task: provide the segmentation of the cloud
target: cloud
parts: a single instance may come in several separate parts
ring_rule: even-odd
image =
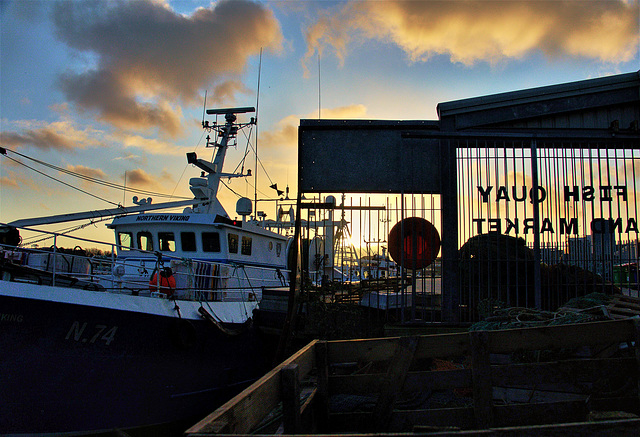
[[[83,165],[67,165],[66,169],[72,172],[81,174],[90,178],[99,179],[106,179],[106,174],[100,169],[91,168]]]
[[[32,146],[42,150],[56,150],[70,152],[92,146],[97,146],[102,144],[100,140],[95,138],[99,137],[100,133],[90,128],[83,130],[78,130],[72,122],[64,120],[47,124],[29,121],[19,121],[15,122],[21,130],[21,133],[7,131],[0,133],[0,137],[3,145],[17,148],[21,147]]]
[[[127,184],[132,186],[141,187],[152,187],[156,185],[154,178],[148,173],[141,169],[137,169],[133,170],[130,170],[126,172],[127,178]]]
[[[138,135],[134,135],[123,133],[113,133],[112,139],[125,148],[139,148],[144,150],[144,152],[154,155],[161,155],[184,156],[187,150],[172,143],[153,138],[148,138]],[[127,160],[129,157],[133,158],[136,156],[128,155]]]
[[[11,161],[3,160],[3,171],[4,175],[0,177],[0,184],[3,188],[16,189],[16,192],[27,189],[33,192],[39,192],[44,190],[47,188],[47,184],[38,183],[39,178],[34,178],[32,173],[26,174],[22,172],[26,171]]]
[[[237,82],[237,77],[243,72],[250,57],[258,54],[261,48],[277,52],[281,50],[282,36],[280,27],[271,10],[259,3],[245,0],[215,2],[210,8],[199,8],[189,16],[181,15],[162,2],[147,0],[119,1],[61,1],[55,4],[52,14],[58,37],[72,49],[88,55],[94,62],[84,72],[68,71],[60,76],[59,86],[69,100],[82,110],[96,111],[99,119],[124,129],[145,129],[156,128],[173,136],[180,133],[181,110],[176,104],[170,105],[169,101],[190,105],[201,102],[200,91],[210,86],[214,87],[213,101],[226,99],[238,92],[248,92]]]
[[[49,128],[41,128],[43,129],[25,131],[24,133],[6,132],[2,134],[2,141],[4,145],[15,147],[21,147],[30,145],[43,150],[58,149],[56,150],[70,151],[74,150],[74,144],[66,138]]]
[[[298,135],[298,127],[301,119],[318,119],[318,112],[315,111],[304,116],[296,115],[291,115],[286,117],[278,122],[276,129],[261,133],[260,140],[260,144],[261,150],[268,149],[286,149],[289,154],[291,149],[297,149]],[[365,118],[367,113],[367,109],[364,105],[358,104],[334,108],[325,108],[321,110],[321,115],[323,119],[354,119]]]
[[[145,164],[146,162],[146,158],[145,160],[142,156],[131,153],[126,154],[126,155],[113,158],[114,161],[118,161],[121,160],[134,162],[140,164]]]
[[[0,178],[0,184],[4,187],[13,188],[17,188],[21,187],[21,186],[14,177],[2,176]]]
[[[331,47],[339,59],[344,62],[349,44],[358,39],[374,39],[395,44],[403,50],[412,62],[424,62],[436,55],[448,55],[451,61],[471,65],[479,61],[494,63],[507,59],[521,58],[535,51],[540,51],[550,58],[563,56],[587,58],[610,63],[626,62],[636,57],[640,41],[638,20],[639,2],[611,1],[492,1],[474,0],[470,1],[386,1],[382,2],[352,1],[337,13],[325,13],[306,31],[307,51],[303,63],[307,63],[315,53]]]

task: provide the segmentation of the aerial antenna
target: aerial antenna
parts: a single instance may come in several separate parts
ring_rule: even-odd
[[[262,46],[260,49],[259,64],[258,75],[257,90],[255,119],[256,123],[255,128],[256,132],[255,139],[255,160],[254,185],[254,210],[257,211],[257,188],[258,180],[257,182],[258,170],[258,138],[259,134],[257,121],[258,119],[259,111],[260,83],[261,74],[262,52]]]
[[[205,118],[206,104],[207,94],[207,90],[205,90],[205,93],[203,107],[202,125],[203,128],[205,128]]]
[[[127,172],[125,169],[124,176],[123,195],[123,201],[122,205],[125,206],[126,206],[126,190],[127,176]]]
[[[320,55],[320,51],[318,51],[318,118],[321,119],[321,80]]]

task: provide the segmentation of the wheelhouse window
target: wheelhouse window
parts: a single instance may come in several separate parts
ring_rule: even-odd
[[[238,235],[229,233],[228,236],[228,247],[229,253],[238,253]]]
[[[242,238],[241,253],[243,255],[251,255],[252,245],[252,238],[250,237],[243,236]]]
[[[176,244],[174,234],[173,232],[159,232],[158,237],[160,249],[161,251],[170,252],[175,252],[176,248]]]
[[[149,251],[153,251],[153,243],[152,234],[149,232],[143,231],[137,233],[137,240],[138,248],[142,250]]]
[[[181,248],[183,252],[196,252],[196,237],[194,232],[181,232]]]
[[[124,251],[133,249],[133,237],[132,233],[128,232],[119,232],[118,235],[118,244],[120,245],[119,249]]]
[[[215,232],[203,232],[202,234],[203,252],[220,252],[220,242],[219,233]]]
[[[277,244],[276,242],[276,251],[277,257],[280,257],[281,255],[282,247],[282,243],[278,242]]]

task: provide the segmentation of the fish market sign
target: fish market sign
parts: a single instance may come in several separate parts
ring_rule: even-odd
[[[496,187],[490,185],[485,187],[477,185],[478,193],[483,203],[487,204],[491,202],[511,204],[509,202],[525,202],[541,204],[547,200],[547,190],[541,186],[529,189],[525,186],[513,187],[500,186]],[[604,185],[599,187],[587,185],[581,187],[575,186],[564,186],[563,193],[563,202],[591,202],[598,201],[602,203],[607,202],[626,202],[628,195],[626,185]],[[512,232],[527,234],[536,230],[534,218],[494,219],[474,218],[472,220],[478,233],[495,232],[508,234]],[[594,218],[589,225],[591,233],[599,234],[619,232],[626,233],[633,232],[638,233],[637,219],[629,217],[625,221],[619,218]],[[570,218],[560,217],[555,225],[548,217],[540,217],[539,233],[554,233],[578,235],[579,231],[579,221],[577,217]]]
[[[136,219],[136,221],[159,221],[180,222],[185,222],[190,220],[190,215],[182,215],[160,214],[146,214],[144,215],[139,215]]]

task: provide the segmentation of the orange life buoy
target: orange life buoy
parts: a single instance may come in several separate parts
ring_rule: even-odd
[[[436,258],[440,250],[441,240],[437,229],[428,221],[422,218],[416,217],[410,217],[398,222],[391,230],[389,234],[389,253],[395,262],[404,267],[411,270],[424,268],[430,265]]]
[[[160,292],[165,294],[170,297],[172,296],[176,287],[176,282],[173,276],[170,267],[160,271],[160,275],[158,279],[158,272],[153,275],[149,283],[149,288],[151,292]]]

